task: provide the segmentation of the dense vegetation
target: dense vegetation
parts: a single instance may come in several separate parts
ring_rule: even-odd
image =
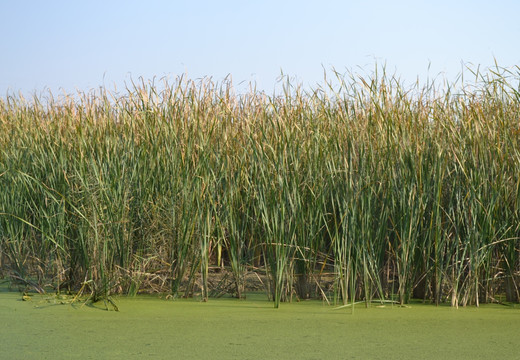
[[[213,295],[210,278],[217,267],[232,275],[234,295],[243,297],[245,273],[267,274],[268,293],[277,305],[292,298],[325,297],[337,303],[392,298],[404,304],[413,296],[457,306],[498,300],[519,301],[520,276],[520,116],[519,69],[498,69],[486,73],[472,72],[472,83],[404,88],[397,79],[376,73],[370,77],[342,76],[310,92],[287,83],[281,96],[270,96],[256,91],[236,96],[230,84],[178,79],[172,84],[138,83],[122,94],[112,94],[106,90],[55,99],[50,96],[26,100],[20,96],[7,96],[0,100],[0,276],[27,283],[42,292],[47,284],[77,291],[87,285],[103,296],[116,292],[135,294],[140,290],[168,289],[172,296],[191,296],[198,282],[203,300]]]

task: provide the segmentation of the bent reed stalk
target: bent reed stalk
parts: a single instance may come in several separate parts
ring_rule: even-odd
[[[277,308],[282,301],[318,297],[345,305],[362,300],[367,306],[373,301],[406,303],[413,297],[456,306],[503,300],[518,302],[520,281],[520,116],[519,69],[496,68],[486,73],[472,72],[475,82],[448,85],[441,91],[431,83],[406,89],[394,78],[379,70],[370,77],[336,75],[335,81],[308,92],[287,82],[280,97],[254,91],[236,96],[230,83],[178,79],[172,84],[136,83],[123,96],[102,90],[72,96],[25,99],[20,95],[0,98],[0,275],[33,287],[78,290],[88,281],[101,297],[116,293],[136,294],[140,291],[169,291],[173,297],[199,294],[204,300],[225,290],[243,298],[247,272],[256,272],[267,279],[267,292]],[[211,277],[223,269],[230,271],[233,286],[217,290]]]

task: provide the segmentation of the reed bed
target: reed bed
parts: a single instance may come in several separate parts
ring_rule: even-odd
[[[496,301],[518,302],[520,281],[520,69],[496,69],[483,73],[473,70],[471,83],[416,85],[406,90],[397,79],[380,71],[368,77],[335,74],[335,80],[309,92],[287,83],[282,94],[269,96],[259,91],[236,95],[230,82],[215,83],[208,79],[195,81],[179,78],[171,83],[138,82],[121,94],[103,90],[69,96],[26,99],[9,95],[0,100],[0,275],[42,291],[90,289],[98,297],[116,293],[136,294],[141,291],[167,291],[174,297],[198,294],[205,300],[222,292],[224,280],[230,279],[226,291],[243,298],[248,274],[254,272],[265,279],[266,292],[277,308],[282,301],[319,297],[332,303],[395,301],[405,305],[413,296],[436,304],[447,302],[454,306]],[[216,286],[212,279],[218,271],[228,274]]]

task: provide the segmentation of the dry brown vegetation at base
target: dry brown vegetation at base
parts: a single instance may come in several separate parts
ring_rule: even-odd
[[[405,304],[413,295],[438,303],[448,301],[454,306],[496,301],[503,295],[510,301],[518,302],[520,281],[520,127],[519,69],[497,69],[485,73],[473,72],[474,83],[446,86],[441,90],[433,84],[405,90],[396,79],[378,71],[370,78],[338,76],[334,85],[325,83],[323,88],[307,91],[287,83],[281,97],[257,92],[235,96],[231,84],[179,79],[173,84],[138,83],[125,94],[111,94],[107,90],[63,98],[30,99],[10,96],[0,100],[0,258],[2,275],[41,290],[49,283],[56,288],[78,290],[87,281],[101,297],[116,292],[132,294],[165,286],[173,297],[192,293],[197,283],[203,300],[218,294],[225,285],[214,284],[210,269],[225,266],[228,274],[226,290],[240,297],[244,291],[246,274],[252,269],[266,275],[265,288],[275,303],[292,298],[327,297],[332,303],[391,298]],[[322,286],[323,273],[333,273],[332,287]]]

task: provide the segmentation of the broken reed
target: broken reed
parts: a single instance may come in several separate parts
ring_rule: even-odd
[[[370,78],[337,76],[336,82],[307,93],[287,82],[282,96],[268,96],[256,91],[236,96],[230,84],[178,79],[172,84],[137,83],[122,96],[105,90],[68,97],[24,100],[21,96],[8,96],[0,101],[0,257],[2,274],[42,289],[45,284],[77,290],[88,280],[100,295],[169,288],[173,297],[192,294],[195,283],[199,281],[204,301],[212,294],[209,279],[211,267],[225,266],[233,276],[233,294],[243,296],[246,271],[265,271],[269,280],[266,288],[275,305],[294,297],[332,297],[334,303],[391,299],[404,303],[417,296],[437,303],[449,301],[454,306],[494,301],[504,293],[509,301],[519,301],[520,259],[520,98],[517,85],[520,72],[498,68],[485,74],[474,72],[474,85],[454,84],[441,91],[432,84],[405,90],[396,79],[377,72]],[[333,273],[332,287],[327,288],[323,273]]]

